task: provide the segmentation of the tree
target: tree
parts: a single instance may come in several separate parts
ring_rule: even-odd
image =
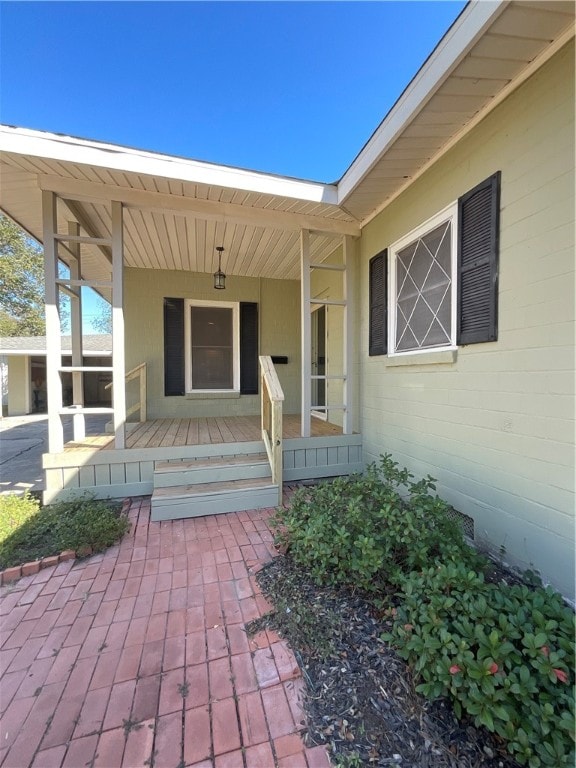
[[[101,297],[97,296],[95,309],[96,313],[91,322],[92,327],[97,333],[104,334],[112,334],[112,322],[111,305]]]
[[[40,336],[45,334],[44,279],[44,263],[43,250],[40,244],[29,236],[15,223],[0,213],[0,336]],[[59,302],[60,323],[62,332],[68,330],[70,312],[69,297],[61,294]],[[68,267],[59,261],[58,272],[60,277],[68,277]]]
[[[37,242],[28,237],[24,231],[4,215],[0,214],[0,336],[44,335],[45,331],[44,302],[44,276],[43,255],[41,247]]]

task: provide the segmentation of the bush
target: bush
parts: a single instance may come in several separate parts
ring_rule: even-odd
[[[457,716],[465,712],[472,716],[476,725],[482,725],[506,740],[509,751],[519,763],[535,768],[542,766],[574,766],[574,614],[552,590],[540,588],[530,590],[525,586],[485,583],[482,575],[469,570],[464,565],[451,563],[407,574],[402,581],[402,604],[397,610],[392,631],[383,638],[396,644],[399,655],[411,663],[421,682],[416,689],[429,698],[446,695],[452,698]]]
[[[71,549],[80,552],[90,550],[94,552],[101,551],[119,540],[129,530],[129,523],[126,517],[119,514],[119,505],[85,496],[73,501],[59,503],[42,508],[34,497],[26,494],[24,496],[6,495],[0,496],[0,569],[6,568]]]
[[[22,496],[11,494],[6,494],[0,495],[0,545],[24,524],[28,520],[39,512],[40,506],[39,500],[27,492]]]
[[[460,527],[449,515],[450,506],[430,492],[436,490],[433,479],[428,477],[418,482],[412,482],[412,475],[391,459],[390,455],[383,455],[379,466],[371,464],[364,474],[342,478],[311,488],[300,488],[293,495],[289,509],[279,509],[273,521],[278,544],[289,548],[296,562],[309,568],[318,584],[341,584],[355,586],[374,592],[399,583],[404,573],[425,567],[438,561],[461,561],[477,566],[482,560],[464,541]]]

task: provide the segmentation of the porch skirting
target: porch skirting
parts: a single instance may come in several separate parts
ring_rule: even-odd
[[[121,498],[143,495],[151,495],[154,489],[154,472],[157,463],[169,461],[192,461],[209,457],[234,457],[265,450],[262,441],[242,441],[221,443],[145,448],[133,448],[118,450],[85,445],[75,450],[73,445],[60,454],[44,454],[43,460],[46,482],[43,503],[74,498],[87,491],[98,498]],[[362,470],[362,435],[333,434],[306,438],[288,438],[283,440],[283,481],[295,481],[351,474]]]

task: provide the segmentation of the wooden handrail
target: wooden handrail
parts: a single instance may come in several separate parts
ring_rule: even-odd
[[[139,379],[139,401],[126,411],[126,417],[138,411],[139,411],[139,422],[145,422],[147,417],[147,409],[146,405],[147,395],[147,391],[146,370],[147,364],[144,362],[133,368],[125,374],[125,379],[126,383],[137,378]],[[113,383],[111,382],[105,386],[106,390],[111,389]]]
[[[270,356],[259,356],[261,387],[261,418],[262,434],[271,468],[272,482],[278,485],[279,504],[282,504],[282,462],[283,458],[282,443],[282,404],[284,400],[284,394],[277,375],[274,365]]]

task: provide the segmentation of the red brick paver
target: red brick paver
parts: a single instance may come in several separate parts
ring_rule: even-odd
[[[255,639],[246,636],[244,624],[270,609],[258,587],[254,574],[275,554],[267,522],[271,509],[184,520],[150,523],[150,498],[136,498],[129,505],[132,530],[119,545],[84,561],[67,561],[51,567],[25,569],[29,574],[0,588],[0,768],[60,768],[86,765],[123,768],[148,764],[169,768],[324,768],[330,764],[324,748],[306,749],[299,735],[304,720],[300,702],[303,685],[293,654],[274,632],[260,632]]]

